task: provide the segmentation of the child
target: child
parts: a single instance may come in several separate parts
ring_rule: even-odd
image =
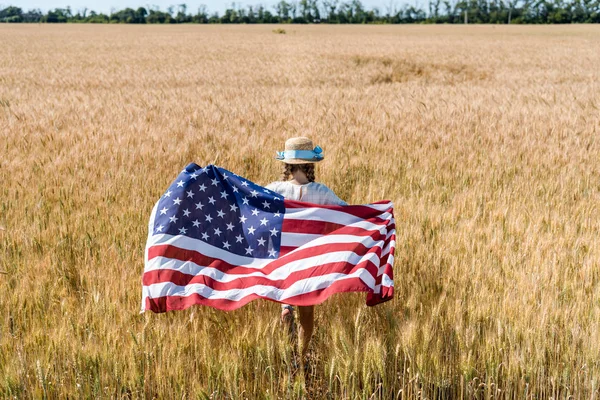
[[[278,153],[277,159],[284,163],[281,179],[266,186],[270,190],[282,195],[287,199],[326,205],[348,205],[323,184],[315,182],[315,168],[314,164],[323,160],[322,149],[318,146],[314,147],[310,139],[302,137],[288,139],[285,143],[285,151]],[[305,357],[313,331],[314,323],[314,306],[299,306],[300,333],[302,341],[302,359]],[[291,305],[282,305],[282,311],[281,318],[291,332],[293,331],[294,309]]]

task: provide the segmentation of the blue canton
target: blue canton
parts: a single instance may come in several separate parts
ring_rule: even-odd
[[[203,168],[191,162],[181,173],[159,200],[154,222],[153,234],[182,235],[203,241],[211,245],[238,255],[248,257],[274,259],[278,257],[281,241],[281,231],[285,209],[282,196],[230,172],[225,169],[210,165]]]

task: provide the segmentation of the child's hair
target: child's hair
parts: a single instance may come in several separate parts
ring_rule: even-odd
[[[315,167],[313,163],[307,164],[290,164],[284,163],[281,179],[282,181],[286,181],[290,179],[293,172],[299,170],[303,172],[306,176],[309,182],[315,182]]]

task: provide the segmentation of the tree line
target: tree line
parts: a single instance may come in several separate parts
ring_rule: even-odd
[[[216,12],[210,13],[205,5],[190,13],[186,4],[168,7],[164,12],[157,8],[127,8],[106,14],[85,9],[74,12],[70,7],[51,10],[44,14],[39,8],[25,12],[20,7],[12,6],[0,10],[0,22],[11,23],[114,23],[137,24],[177,24],[186,23],[209,24],[253,24],[257,23],[284,24],[295,23],[362,24],[459,23],[497,24],[554,24],[577,23],[600,23],[600,0],[429,0],[428,6],[424,8],[412,5],[396,6],[392,3],[384,9],[374,8],[367,9],[359,0],[344,1],[336,0],[300,0],[286,1],[282,0],[272,7],[265,7],[261,5],[243,7],[232,4],[222,15]]]

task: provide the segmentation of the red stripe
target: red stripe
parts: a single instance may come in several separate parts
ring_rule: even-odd
[[[299,247],[293,246],[280,246],[280,251],[279,256],[280,258],[292,251],[298,248]]]
[[[229,274],[246,274],[254,272],[260,272],[268,274],[277,268],[290,262],[304,259],[306,258],[339,251],[351,251],[360,256],[367,254],[371,249],[360,243],[353,242],[349,243],[332,243],[309,247],[299,250],[292,254],[287,254],[279,258],[260,268],[233,265],[217,258],[207,256],[199,252],[192,250],[182,249],[172,245],[157,245],[151,246],[148,250],[148,260],[160,256],[181,261],[191,261],[200,266],[216,268],[222,272]],[[385,247],[385,241],[386,235],[375,231],[371,236],[374,240],[379,241],[384,240],[382,247]],[[372,247],[378,251],[381,252],[381,247]]]
[[[328,235],[345,234],[357,236],[371,236],[375,240],[380,240],[387,235],[390,230],[395,229],[395,224],[391,224],[391,225],[387,227],[387,232],[378,237],[375,233],[379,231],[373,231],[360,228],[356,228],[348,227],[348,229],[342,228],[343,230],[332,232]],[[280,252],[279,258],[298,248],[298,246],[280,246]],[[284,234],[291,233],[289,232],[284,232]],[[385,242],[386,245],[389,242]],[[308,233],[307,231],[303,233]]]
[[[379,210],[363,205],[349,205],[345,206],[333,205],[327,205],[315,204],[290,200],[284,200],[285,209],[310,208],[316,208],[333,210],[343,212],[360,218],[367,219],[377,217],[386,212],[390,212],[393,216],[393,209],[392,204],[388,201],[373,203],[371,204],[391,204],[386,210]]]
[[[145,273],[143,277],[143,284],[147,286],[154,284],[170,282],[178,286],[184,286],[194,284],[203,284],[215,290],[223,291],[233,289],[243,289],[259,285],[272,286],[279,289],[286,289],[298,281],[303,279],[314,278],[325,275],[335,273],[343,273],[348,275],[361,269],[367,270],[376,281],[379,268],[374,263],[369,260],[364,260],[355,265],[347,263],[331,263],[319,265],[309,269],[293,272],[286,278],[282,280],[275,280],[264,277],[253,276],[240,278],[226,282],[221,282],[210,277],[202,275],[192,275],[173,270],[154,270]]]
[[[153,299],[145,298],[145,309],[155,312],[164,312],[174,310],[182,310],[190,307],[194,305],[204,305],[227,311],[234,310],[243,306],[254,299],[261,298],[265,298],[272,301],[277,301],[257,294],[249,295],[237,301],[221,299],[209,299],[195,293],[189,296],[166,296]],[[336,281],[326,288],[307,293],[280,301],[282,303],[300,306],[314,305],[319,304],[335,293],[348,292],[373,292],[360,278],[350,278],[339,281]],[[373,294],[376,298],[381,296]],[[386,291],[390,294],[390,289]]]
[[[392,299],[394,292],[394,286],[381,286],[381,293],[377,294],[371,292],[367,294],[366,302],[367,306],[374,306],[383,303]]]
[[[282,225],[282,234],[287,233],[325,234],[344,228],[346,225],[329,222],[310,220],[284,219]]]
[[[358,227],[339,224],[333,222],[299,219],[283,219],[282,230],[283,234],[288,233],[296,233],[319,234],[324,235],[332,233],[341,234],[345,234],[360,235],[360,232],[371,232],[375,229],[369,229]],[[379,218],[372,218],[364,221],[381,227],[387,226],[387,230],[395,229],[395,224],[391,223],[391,221]]]
[[[374,232],[379,232],[378,228],[369,229],[353,226],[343,225],[332,222],[315,221],[300,219],[284,219],[281,227],[282,235],[289,233],[304,233],[314,235],[344,235],[369,236]],[[386,220],[382,220],[381,222],[371,221],[366,221],[379,226],[382,228],[385,226],[388,232],[393,229],[396,229],[396,225]]]

